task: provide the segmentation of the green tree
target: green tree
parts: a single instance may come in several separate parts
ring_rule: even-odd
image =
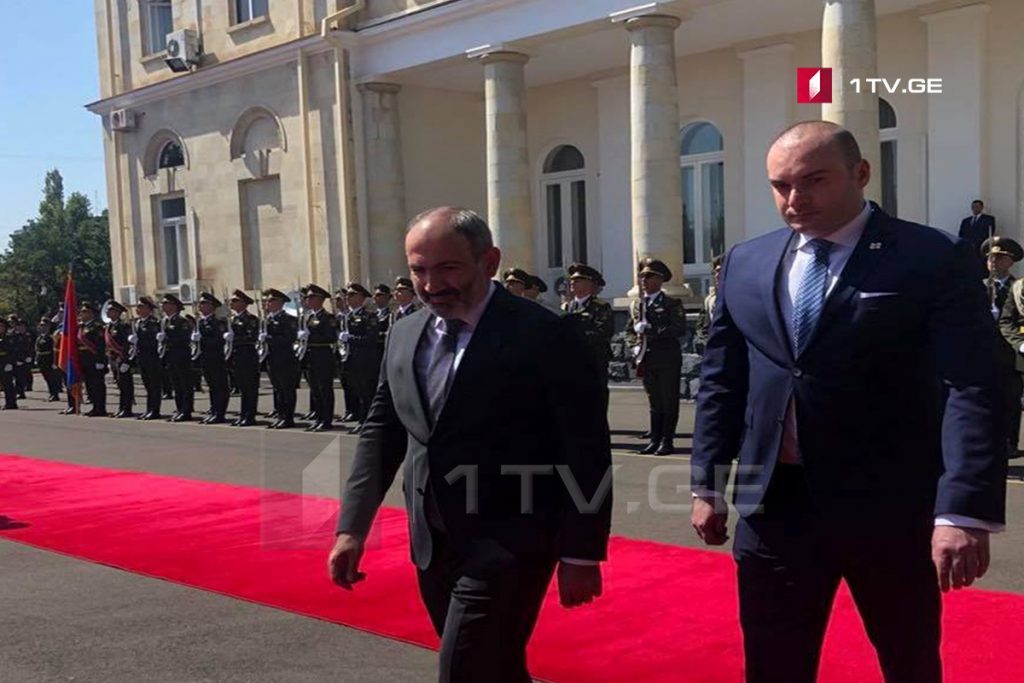
[[[113,291],[107,211],[95,216],[88,198],[79,193],[73,193],[65,200],[63,177],[57,169],[47,172],[38,216],[12,235],[8,248],[0,257],[0,314],[15,312],[33,321],[45,313],[56,311],[62,301],[68,266],[73,267],[78,299],[102,303]]]

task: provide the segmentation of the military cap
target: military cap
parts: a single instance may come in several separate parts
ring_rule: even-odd
[[[665,282],[671,281],[672,273],[665,263],[657,259],[651,258],[646,258],[641,260],[638,266],[638,273],[640,276],[649,275],[654,275],[659,277]]]
[[[529,285],[531,281],[531,276],[525,271],[520,268],[513,267],[504,271],[503,276],[503,282],[517,282],[523,285],[524,287]]]
[[[111,310],[115,310],[119,311],[123,313],[127,311],[126,307],[120,303],[112,299],[108,299],[103,306]]]
[[[291,301],[290,297],[279,290],[273,288],[269,288],[262,291],[262,296],[266,299],[271,299],[280,301],[286,303]]]
[[[207,292],[201,292],[199,299],[199,303],[208,303],[212,305],[216,308],[220,307],[224,304],[215,296],[211,293]]]
[[[406,277],[399,277],[395,279],[394,290],[408,289],[410,290],[414,289],[413,284],[410,278]]]
[[[340,299],[344,300],[347,294],[347,291],[345,287],[341,287],[334,291],[334,299]]]
[[[248,305],[254,303],[253,299],[245,292],[239,289],[235,289],[230,297],[230,301],[241,301]]]
[[[380,283],[375,286],[374,295],[381,294],[388,296],[391,296],[392,292],[391,288],[387,284]]]
[[[528,287],[537,289],[540,293],[544,293],[548,291],[548,288],[545,282],[539,276],[530,274],[530,282],[528,283]]]
[[[326,299],[330,299],[330,294],[320,286],[310,283],[303,292],[304,296],[317,296]]]
[[[51,316],[47,315],[42,315],[39,321],[39,323],[53,324],[52,323]]]
[[[712,258],[711,263],[712,268],[718,268],[722,266],[724,261],[724,254],[718,254]]]
[[[586,264],[580,263],[573,263],[568,267],[569,280],[580,279],[584,279],[592,281],[599,286],[605,286],[605,282],[601,273],[596,269]]]
[[[18,314],[12,313],[7,316],[7,322],[10,324],[16,324],[20,321],[17,315]]]
[[[152,309],[156,309],[157,306],[153,299],[147,296],[142,296],[137,300],[136,306],[147,306]]]
[[[180,299],[171,293],[167,293],[162,296],[161,303],[168,303],[172,304],[176,306],[180,309],[184,309],[184,305]]]
[[[352,282],[347,285],[346,290],[348,294],[352,294],[356,293],[368,297],[372,296],[371,295],[370,291],[358,282]]]
[[[1014,262],[1021,261],[1024,257],[1024,248],[1017,242],[1011,238],[999,236],[994,236],[987,239],[982,243],[981,250],[983,256],[987,257],[991,255],[1005,255],[1011,257]]]
[[[82,301],[79,307],[79,311],[89,310],[98,315],[99,311],[95,305],[90,302],[86,301]]]

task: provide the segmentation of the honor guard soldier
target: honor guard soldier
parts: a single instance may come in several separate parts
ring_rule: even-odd
[[[225,357],[225,334],[229,331],[225,321],[216,314],[223,304],[217,297],[206,291],[199,296],[198,309],[200,314],[196,329],[192,334],[193,344],[198,344],[194,352],[199,355],[196,360],[202,373],[209,391],[210,407],[208,415],[199,421],[203,424],[222,424],[226,422],[226,412],[228,407],[230,391],[228,385],[227,359]]]
[[[516,267],[512,267],[505,270],[502,278],[506,288],[509,292],[517,296],[523,296],[527,287],[531,280],[531,276],[524,270]]]
[[[300,344],[305,342],[307,350],[305,356],[308,366],[308,378],[311,394],[311,404],[314,408],[313,422],[306,431],[322,432],[331,430],[334,417],[334,394],[333,385],[336,369],[335,355],[338,332],[336,319],[323,308],[324,303],[330,295],[326,290],[314,284],[307,286],[306,305],[309,310],[305,315],[302,327],[297,334]]]
[[[392,317],[389,327],[393,326],[395,322],[408,316],[420,309],[411,279],[406,277],[399,277],[395,279],[394,292],[394,296],[396,305],[392,313]]]
[[[254,426],[256,422],[260,376],[259,360],[256,348],[260,327],[259,319],[247,310],[255,301],[243,291],[236,289],[229,300],[229,305],[233,313],[231,317],[227,340],[232,349],[229,359],[236,385],[241,393],[239,416],[232,424],[241,427]]]
[[[613,311],[610,305],[597,297],[597,293],[605,284],[602,274],[596,269],[585,264],[575,263],[568,268],[570,288],[573,298],[562,305],[562,310],[575,321],[593,355],[597,375],[604,392],[604,405],[606,412],[608,405],[608,365],[612,357],[610,344],[614,331]]]
[[[337,365],[337,374],[342,390],[345,411],[341,419],[342,422],[349,422],[356,419],[356,400],[350,379],[346,376],[344,358]],[[335,321],[336,321],[338,330],[344,329],[345,320],[349,311],[346,288],[343,287],[335,291],[333,300]]]
[[[1012,266],[1024,258],[1024,248],[1012,238],[994,236],[982,242],[982,253],[986,260],[989,275],[985,283],[993,313],[997,318],[1002,335],[1008,344],[1008,358],[1013,357],[1012,363],[1007,359],[1004,385],[1007,416],[1007,451],[1010,458],[1017,457],[1021,415],[1021,398],[1024,391],[1024,329],[1020,326],[1024,325],[1022,283],[1009,272]]]
[[[718,255],[713,258],[711,263],[712,267],[712,281],[708,294],[705,298],[701,309],[699,315],[695,331],[695,336],[702,348],[706,343],[711,322],[717,299],[717,291],[721,274],[723,255]]]
[[[377,314],[367,310],[365,304],[370,295],[369,291],[358,282],[352,282],[346,287],[348,312],[338,339],[344,366],[344,373],[350,384],[354,400],[354,415],[358,425],[351,430],[355,433],[359,431],[368,414],[379,375],[382,350],[379,344],[378,319]]]
[[[537,302],[541,294],[546,293],[548,290],[546,283],[539,277],[535,275],[529,275],[529,282],[523,293],[525,297]]]
[[[6,319],[0,318],[0,387],[3,393],[4,401],[3,410],[18,410],[17,397],[17,392],[15,384],[15,359],[12,349],[12,341],[8,332],[8,327]]]
[[[277,418],[267,427],[271,429],[286,429],[295,427],[296,386],[299,374],[299,362],[295,355],[294,346],[297,336],[297,320],[284,310],[284,304],[290,302],[290,298],[278,289],[267,289],[262,292],[264,302],[266,319],[265,326],[265,337],[259,341],[267,346],[266,361],[274,396],[273,413]]]
[[[378,333],[380,352],[382,357],[388,330],[389,330],[392,311],[390,305],[392,297],[392,292],[390,287],[382,283],[376,286],[373,296],[378,320]]]
[[[133,410],[134,402],[134,379],[128,354],[129,348],[129,337],[131,333],[131,326],[121,318],[128,311],[123,305],[114,300],[108,300],[104,305],[109,321],[106,325],[104,336],[106,347],[106,351],[112,373],[119,392],[119,406],[114,418],[127,418],[134,417]]]
[[[78,354],[85,387],[92,404],[91,410],[84,414],[88,417],[107,417],[105,376],[107,369],[105,330],[102,322],[99,318],[99,312],[91,302],[82,302],[79,308],[80,320],[78,331]]]
[[[132,333],[129,338],[130,354],[139,370],[146,393],[146,411],[137,419],[146,420],[162,419],[161,406],[163,391],[162,387],[163,375],[162,360],[159,354],[162,323],[155,317],[156,304],[149,296],[142,296],[135,307],[136,315]]]
[[[191,422],[194,404],[191,349],[192,325],[182,313],[184,305],[174,294],[165,294],[160,303],[165,316],[158,337],[165,350],[163,359],[173,388],[173,395],[176,411],[168,421],[175,422]]]
[[[53,324],[48,316],[43,316],[38,323],[35,345],[35,362],[46,383],[49,394],[48,402],[59,402],[62,385],[60,371],[56,366],[55,349],[55,340],[52,330]]]
[[[662,292],[663,284],[671,280],[672,273],[662,261],[646,257],[639,264],[638,275],[641,292],[639,298],[631,302],[629,323],[626,330],[626,341],[634,351],[639,373],[643,373],[643,385],[648,398],[650,411],[650,443],[639,452],[647,454],[668,455],[675,451],[673,441],[678,418],[680,397],[681,351],[680,338],[686,334],[686,321],[682,302]]]
[[[28,332],[25,321],[16,315],[11,314],[8,319],[8,336],[11,340],[12,349],[15,359],[15,381],[18,399],[26,399],[26,391],[31,391],[33,382],[32,367],[32,349],[34,342],[32,335]]]

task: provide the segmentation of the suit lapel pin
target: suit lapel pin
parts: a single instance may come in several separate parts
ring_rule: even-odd
[[[869,249],[872,250],[881,250],[882,246],[882,242],[873,242],[869,244]]]

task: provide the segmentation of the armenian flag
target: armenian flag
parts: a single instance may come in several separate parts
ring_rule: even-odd
[[[59,354],[59,367],[65,372],[65,380],[68,394],[73,402],[76,413],[80,412],[82,393],[82,375],[78,349],[78,337],[77,304],[76,292],[72,274],[69,270],[67,280],[63,308],[63,319],[61,324]]]

